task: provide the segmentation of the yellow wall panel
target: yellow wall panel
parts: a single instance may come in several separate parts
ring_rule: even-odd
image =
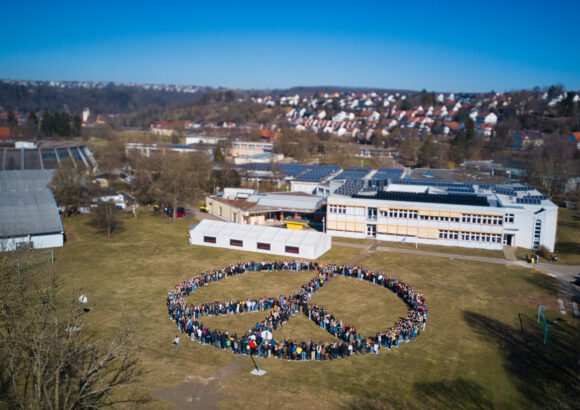
[[[421,238],[434,239],[438,239],[439,236],[438,229],[432,228],[419,228],[419,237]]]

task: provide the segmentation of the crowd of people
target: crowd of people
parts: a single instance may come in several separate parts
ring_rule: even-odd
[[[210,344],[217,348],[231,351],[236,354],[255,354],[289,360],[331,360],[365,353],[378,354],[381,348],[390,349],[398,347],[400,343],[415,339],[425,328],[428,312],[424,296],[403,282],[378,272],[362,268],[330,264],[321,264],[315,261],[293,261],[276,262],[245,262],[198,274],[179,284],[168,293],[167,304],[170,319],[176,322],[180,332],[186,334],[191,340],[203,344]],[[370,336],[361,335],[353,326],[338,319],[323,307],[312,303],[311,296],[337,275],[365,280],[391,290],[405,302],[409,308],[407,317],[398,321],[390,328]],[[316,274],[292,295],[233,301],[217,301],[198,304],[186,304],[186,298],[199,287],[233,276],[258,271],[285,271],[309,270]],[[298,342],[287,339],[276,341],[272,333],[282,326],[296,313],[302,313],[339,340],[332,343],[315,342],[308,340]],[[255,311],[268,311],[266,319],[255,324],[249,331],[242,335],[207,328],[202,322],[204,317],[247,313]]]

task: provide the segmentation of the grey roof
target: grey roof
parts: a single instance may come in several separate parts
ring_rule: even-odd
[[[0,192],[20,191],[37,190],[44,190],[53,177],[55,170],[15,170],[11,171],[0,171]]]
[[[282,194],[264,193],[266,194],[252,195],[247,198],[247,202],[255,202],[259,205],[265,207],[308,211],[313,212],[320,208],[324,202],[323,198],[315,196],[307,196],[294,193]]]
[[[16,192],[14,191],[3,192],[0,196],[0,237],[5,237],[18,236],[32,234],[63,232],[63,228],[55,201],[51,192],[46,188],[42,190],[34,190]]]

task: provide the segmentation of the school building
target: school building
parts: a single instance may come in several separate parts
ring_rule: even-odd
[[[378,240],[487,249],[501,249],[505,245],[536,249],[543,246],[554,252],[558,207],[533,187],[520,185],[477,184],[440,181],[428,181],[399,179],[390,181],[383,186],[371,186],[363,181],[347,181],[343,187],[327,197],[326,232],[332,236],[356,238],[377,238]]]

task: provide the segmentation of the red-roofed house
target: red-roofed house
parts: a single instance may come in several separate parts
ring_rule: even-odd
[[[445,121],[444,123],[443,130],[443,134],[448,135],[451,131],[451,133],[455,133],[459,132],[460,128],[460,124],[458,122],[452,121]]]
[[[264,129],[260,130],[260,136],[262,141],[271,143],[275,141],[278,137],[279,136],[279,132],[272,130],[271,130]]]
[[[380,115],[377,111],[371,110],[365,110],[361,112],[361,118],[363,118],[367,120],[368,121],[377,121],[380,119]]]

